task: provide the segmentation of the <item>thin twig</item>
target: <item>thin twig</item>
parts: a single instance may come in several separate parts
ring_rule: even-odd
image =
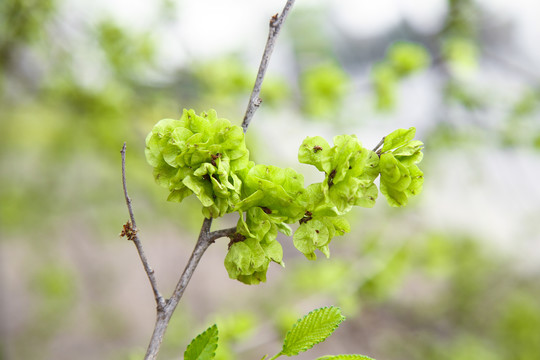
[[[259,97],[263,81],[268,65],[272,53],[274,48],[276,39],[286,18],[294,3],[294,0],[288,0],[284,7],[280,16],[277,14],[272,17],[270,21],[268,39],[263,54],[255,82],[251,95],[249,99],[242,126],[245,133],[256,110],[261,105],[262,99]]]
[[[237,227],[230,227],[232,228],[223,229],[214,231],[208,234],[208,238],[213,242],[217,239],[224,237],[228,237],[232,235],[237,232]]]
[[[212,218],[205,218],[196,245],[171,297],[167,302],[166,306],[162,310],[158,312],[156,323],[152,337],[146,353],[145,360],[152,360],[156,359],[158,353],[166,330],[173,314],[197,266],[204,253],[214,241],[209,236],[209,232],[212,222]]]
[[[137,233],[138,231],[132,208],[132,203],[127,191],[125,168],[126,143],[125,142],[121,150],[122,164],[122,181],[125,200],[129,212],[131,224],[132,236],[128,236],[128,239],[133,241],[135,245],[140,258],[151,285],[157,305],[158,310],[163,308],[165,305],[165,301],[158,289],[156,280],[153,269],[150,265],[143,249],[142,244]]]
[[[383,137],[378,144],[374,147],[372,151],[375,152],[384,144],[385,137]]]
[[[203,254],[216,239],[233,235],[236,231],[236,227],[210,232],[212,222],[212,218],[205,218],[201,228],[198,240],[187,264],[182,274],[170,299],[165,302],[164,306],[158,306],[155,328],[146,353],[145,360],[152,360],[156,359],[158,353],[165,333],[171,318]],[[255,111],[262,101],[259,97],[262,84],[269,60],[274,47],[276,38],[284,21],[288,14],[295,0],[288,0],[280,16],[276,15],[271,18],[269,34],[257,76],[242,125],[244,132],[246,132]],[[126,191],[126,201],[132,215],[129,198]],[[151,283],[156,293],[155,280]],[[146,270],[148,264],[145,259],[143,262]],[[124,162],[125,143],[122,152]]]

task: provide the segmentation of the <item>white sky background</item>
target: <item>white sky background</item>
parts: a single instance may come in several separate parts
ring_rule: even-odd
[[[191,54],[199,56],[212,56],[244,48],[246,44],[259,44],[261,37],[266,38],[266,27],[260,27],[261,22],[266,23],[271,15],[281,11],[285,0],[181,0],[172,2],[176,5],[178,21],[167,34],[160,34],[159,39],[164,42],[164,47],[172,51],[165,53],[179,61],[182,57],[177,49],[178,44]],[[383,34],[404,19],[419,32],[433,32],[439,29],[447,9],[446,0],[333,0],[296,0],[295,8],[325,6],[347,33],[361,37],[367,37]],[[483,7],[497,16],[501,22],[510,21],[516,25],[515,36],[523,51],[533,59],[540,62],[540,47],[538,43],[540,35],[540,0],[477,0]],[[153,22],[158,14],[157,1],[143,0],[92,0],[92,8],[87,10],[89,0],[68,0],[74,7],[85,8],[86,15],[98,17],[105,13],[110,14],[123,25],[136,29],[146,30],[155,26]]]
[[[526,152],[515,153],[499,149],[485,149],[475,153],[449,154],[442,164],[426,175],[426,185],[420,210],[426,221],[437,226],[470,230],[500,244],[506,249],[516,248],[514,241],[525,241],[536,249],[540,248],[540,232],[530,225],[534,214],[540,214],[540,193],[539,189],[540,163],[537,155]],[[267,35],[267,24],[270,16],[282,10],[285,0],[184,0],[175,2],[177,10],[177,20],[166,26],[159,26],[154,33],[161,47],[161,62],[164,67],[175,67],[194,58],[209,59],[215,56],[240,50],[249,52],[247,57],[259,62]],[[346,34],[359,39],[382,35],[404,20],[418,32],[433,33],[439,30],[447,10],[446,0],[297,0],[295,8],[325,6],[329,14]],[[503,25],[510,22],[515,26],[511,37],[519,47],[519,54],[508,54],[511,59],[522,61],[521,65],[540,75],[540,0],[477,0],[486,10],[485,16],[493,16]],[[385,132],[400,127],[416,126],[420,132],[432,119],[436,110],[432,103],[433,91],[422,79],[413,79],[400,94],[400,103],[411,104],[417,102],[417,106],[400,107],[396,111],[400,118],[372,121],[361,128],[346,130],[361,133],[364,144],[376,143]],[[99,19],[105,13],[110,14],[124,26],[143,31],[155,28],[154,20],[159,18],[156,2],[148,0],[94,0],[87,19]],[[298,145],[306,135],[319,132],[330,138],[334,130],[327,124],[304,124],[286,117],[268,122],[264,121],[263,115],[259,112],[258,130],[265,134],[265,139],[280,139],[278,158],[296,152]],[[277,50],[270,67],[270,71],[280,71],[280,64],[286,65],[287,54]],[[88,0],[68,0],[72,7],[88,8]],[[470,174],[474,167],[476,176]],[[289,129],[285,135],[283,129]]]

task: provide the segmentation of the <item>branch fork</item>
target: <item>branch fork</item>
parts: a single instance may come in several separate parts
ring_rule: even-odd
[[[127,191],[125,168],[126,142],[121,149],[122,165],[122,181],[125,200],[129,212],[130,220],[124,225],[120,236],[125,236],[134,243],[153,291],[157,307],[156,321],[153,333],[144,360],[151,360],[156,359],[163,340],[164,335],[173,314],[201,258],[210,245],[215,242],[218,238],[227,237],[231,238],[236,232],[236,227],[218,230],[211,232],[212,218],[204,218],[196,245],[175,288],[171,297],[165,300],[159,291],[153,268],[151,267],[142,247],[132,208],[132,202]],[[275,45],[275,41],[288,14],[294,4],[294,0],[288,0],[280,16],[276,14],[270,20],[269,33],[255,82],[248,104],[242,124],[242,128],[245,133],[256,110],[262,102],[260,95],[261,88],[271,54]]]

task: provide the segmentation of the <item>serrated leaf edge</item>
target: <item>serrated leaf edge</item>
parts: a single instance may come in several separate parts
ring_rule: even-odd
[[[341,354],[339,355],[328,355],[321,357],[320,357],[315,360],[376,360],[372,358],[364,355],[356,354]]]
[[[313,346],[326,340],[345,319],[341,312],[341,310],[339,307],[331,306],[325,306],[327,307],[322,307],[311,311],[307,314],[301,318],[297,320],[295,324],[292,327],[287,333],[285,337],[282,350],[279,354],[290,356],[297,355],[302,352],[306,351],[312,348]],[[323,311],[326,309],[337,309],[341,318],[339,322],[337,322],[328,335],[319,341],[317,341],[305,347],[300,349],[296,354],[289,354],[284,351],[286,351],[287,341],[290,335],[297,327],[300,323],[314,313]]]
[[[218,346],[219,335],[218,337],[219,332],[216,324],[214,324],[201,333],[194,338],[187,347],[184,353],[184,360],[195,360],[199,359],[200,355],[200,352],[195,359],[189,358],[186,356],[189,349],[196,344],[196,342],[204,336],[210,331],[215,329],[215,335],[209,338],[207,344],[202,348],[204,349],[207,347],[211,340],[216,339],[214,340],[212,345],[209,346],[213,347],[213,351],[212,360],[215,356],[215,352]]]

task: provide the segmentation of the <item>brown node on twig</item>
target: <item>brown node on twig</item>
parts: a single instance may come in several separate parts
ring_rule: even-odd
[[[272,214],[272,210],[267,207],[261,207],[261,209],[262,209],[264,213],[268,214]]]
[[[334,184],[333,181],[334,178],[336,174],[336,170],[334,169],[329,175],[328,180],[328,184],[329,188]]]
[[[221,158],[221,153],[217,153],[214,155],[215,154],[211,154],[212,161],[211,159],[210,163],[214,166],[217,166],[215,160],[219,158]]]
[[[138,230],[133,229],[132,224],[130,221],[127,221],[126,224],[123,225],[123,228],[120,234],[120,237],[126,237],[128,241],[133,241],[135,237]]]
[[[235,233],[229,236],[230,240],[230,241],[228,245],[228,250],[230,250],[231,246],[235,243],[241,242],[245,241],[246,237],[243,235],[239,233]]]
[[[312,220],[312,213],[310,211],[306,211],[306,212],[303,218],[299,220],[299,224],[301,225],[308,222],[308,221]]]

